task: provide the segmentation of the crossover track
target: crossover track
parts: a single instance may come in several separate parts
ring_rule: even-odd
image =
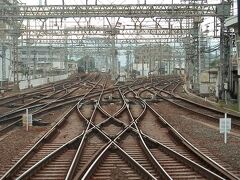
[[[170,99],[169,96],[173,97],[173,89],[182,82],[178,77],[169,77],[167,81],[161,77],[154,77],[147,79],[141,79],[121,85],[111,86],[108,76],[104,76],[97,81],[92,83],[87,82],[83,83],[86,89],[85,94],[74,95],[72,99],[65,99],[65,103],[72,103],[70,110],[46,133],[34,144],[24,149],[13,162],[9,170],[0,179],[65,179],[69,180],[76,179],[184,179],[238,179],[235,175],[225,169],[196,148],[165,120],[151,105],[152,102],[158,102],[159,98]],[[58,98],[56,101],[62,102]]]
[[[153,87],[154,91],[150,92],[155,94],[159,97],[162,98],[172,104],[191,112],[208,118],[216,124],[214,125],[218,125],[219,121],[219,118],[223,118],[225,113],[229,114],[228,115],[232,120],[232,128],[237,130],[240,137],[240,116],[233,112],[227,111],[221,111],[215,108],[210,107],[202,104],[200,103],[194,102],[188,99],[182,97],[176,94],[175,90],[183,83],[178,81],[174,83],[172,83],[162,88]],[[168,87],[171,86],[170,88]]]
[[[34,117],[34,118],[48,111],[53,109],[57,109],[60,107],[70,104],[70,105],[74,103],[72,100],[84,96],[84,94],[83,93],[87,91],[87,89],[84,84],[87,80],[91,80],[91,82],[94,78],[92,74],[87,78],[86,78],[82,81],[74,83],[73,85],[69,85],[67,88],[66,84],[64,89],[56,92],[46,97],[41,98],[20,107],[12,110],[0,116],[0,124],[1,126],[0,131],[0,135],[2,135],[9,131],[20,124],[22,115],[26,110],[26,108],[28,108],[30,113],[33,113]]]

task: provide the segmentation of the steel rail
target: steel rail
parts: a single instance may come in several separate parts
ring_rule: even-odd
[[[203,105],[181,97],[161,89],[154,87],[158,92],[157,91],[156,95],[165,100],[177,106],[197,114],[199,114],[203,116],[211,118],[215,120],[219,120],[220,115],[224,116],[224,113],[228,113],[228,116],[233,119],[232,123],[234,127],[239,129],[240,127],[240,121],[237,119],[240,119],[240,116],[230,113],[232,112],[226,111],[225,112],[214,108]],[[170,95],[173,98],[177,100],[178,100],[191,104],[208,111],[211,112],[216,113],[214,116],[214,114],[212,115],[204,113],[201,113],[201,112],[191,108],[185,106],[171,100],[159,94],[161,92],[163,92]],[[219,116],[216,115],[218,114]]]
[[[52,85],[48,85],[46,87],[45,85],[42,87],[34,88],[30,91],[24,92],[19,94],[13,95],[8,96],[3,98],[0,98],[1,104],[0,102],[0,106],[4,104],[12,102],[23,98],[20,96],[26,96],[24,95],[28,96],[26,95],[31,96],[33,96],[37,94],[43,93],[44,92],[48,92],[54,89],[54,86],[62,85],[63,83],[72,82],[68,80],[66,81],[67,80],[62,80],[59,82],[53,83],[49,83]],[[2,102],[2,100],[4,100],[13,98],[16,97],[20,97],[17,99],[13,99],[7,102]],[[51,89],[46,91],[42,91],[45,89],[50,88],[51,86]],[[35,92],[38,91],[40,92]]]
[[[61,100],[61,99],[54,102],[52,103],[58,103],[63,101],[63,103],[55,105],[54,107],[47,108],[50,104],[45,106],[45,109],[42,108],[37,110],[37,111],[33,113],[33,116],[35,116],[40,114],[46,111],[50,110],[66,105],[70,105],[75,103],[79,101],[84,95],[84,94],[81,95],[72,97]],[[8,131],[13,128],[22,121],[21,120],[20,118],[23,116],[14,116],[14,117],[6,119],[6,121],[11,121],[16,120],[15,122],[11,123],[7,126],[0,130],[0,134],[4,134],[3,133]],[[95,97],[100,92],[90,92],[89,95],[92,94],[94,94],[88,97],[84,97],[87,98],[85,99]],[[110,91],[112,91],[113,88],[111,88],[107,90]],[[109,92],[104,92],[107,93]],[[74,100],[71,100],[72,99]]]
[[[58,100],[52,103],[56,103],[63,102],[63,103],[58,104],[53,107],[46,108],[49,107],[47,106],[44,108],[46,109],[39,109],[35,112],[33,112],[33,117],[42,113],[46,111],[52,110],[65,105],[70,105],[76,103],[81,100],[81,98],[85,95],[83,94],[78,96],[67,98],[67,99],[59,100]],[[7,126],[0,130],[0,134],[4,134],[3,133],[8,131],[13,128],[18,124],[21,122],[21,117],[23,116],[16,116],[9,118],[4,121],[11,121],[16,120],[12,123],[11,123]],[[91,98],[97,96],[99,92],[90,92],[89,95],[92,94],[91,96],[85,97],[85,99]],[[73,99],[74,100],[66,100],[68,99]],[[110,88],[108,91],[112,91]],[[106,93],[108,93],[107,91]]]
[[[159,142],[155,140],[154,141],[158,143],[157,144],[161,146],[161,148],[168,152],[169,155],[173,156],[182,162],[185,163],[186,163],[186,161],[190,168],[191,167],[193,166],[195,169],[196,170],[202,174],[202,172],[204,176],[207,176],[207,178],[216,179],[223,179],[223,178],[213,172],[198,164],[188,158],[187,158],[182,155],[171,149]],[[142,104],[149,108],[149,105],[144,100],[139,97],[138,99],[140,100]],[[146,136],[147,135],[143,134],[141,130],[137,129],[138,133],[140,133],[143,141],[144,142],[142,135]],[[136,126],[137,128],[137,123],[141,117],[140,115],[135,121],[136,121]],[[156,114],[157,116],[160,114]],[[149,137],[148,135],[147,137]]]
[[[234,178],[236,178],[236,176],[232,174],[224,168],[217,163],[206,156],[202,153],[196,148],[188,141],[164,119],[145,101],[139,97],[137,98],[140,99],[142,103],[146,104],[146,105],[153,113],[157,115],[158,119],[166,125],[167,125],[168,129],[170,129],[172,133],[173,134],[179,139],[180,139],[183,144],[201,159],[205,161],[204,162],[210,165],[210,167],[212,167],[218,172],[220,172],[220,174],[226,174],[229,179],[229,177]],[[221,178],[220,176],[214,173],[199,165],[198,168],[212,178]],[[171,153],[173,154],[174,152],[172,151]],[[134,91],[135,95],[137,94]],[[201,167],[203,168],[205,169],[201,169]],[[190,159],[188,162],[191,161]],[[137,120],[139,119],[138,117]],[[164,147],[166,147],[165,145]],[[182,157],[184,157],[183,155]],[[187,157],[186,159],[188,159]]]
[[[72,83],[71,79],[77,78],[75,76],[74,78],[70,78],[70,80],[62,80],[59,82],[55,82],[55,83],[53,82],[49,84],[51,85],[43,85],[43,87],[39,87],[31,89],[31,91],[29,91],[15,95],[11,95],[3,98],[0,98],[1,104],[0,102],[0,106],[4,104],[12,102],[23,98],[23,97],[20,96],[25,96],[25,97],[29,96],[33,96],[41,93],[52,91],[54,88],[54,86],[64,85],[62,84],[66,83],[64,84]],[[13,99],[7,102],[2,102],[6,99],[14,98],[15,97],[20,97],[17,99]],[[50,88],[51,86],[51,89],[46,91],[42,91],[45,89]],[[90,78],[92,75],[91,73]],[[87,80],[86,77],[85,79]],[[38,91],[40,92],[35,92]]]
[[[10,122],[16,119],[18,119],[20,120],[17,120],[11,123],[5,127],[1,129],[0,130],[0,135],[8,131],[13,128],[22,121],[18,118],[21,118],[21,116],[14,116],[16,114],[23,112],[25,112],[26,109],[20,109],[18,110],[17,110],[13,112],[11,112],[11,116],[12,115],[15,117],[9,117],[10,114],[6,115],[8,116],[8,119],[2,120],[1,119],[0,123],[2,123],[6,121]],[[41,114],[42,111],[41,110],[45,108],[45,110],[43,111],[49,110],[51,109],[46,109],[46,108],[60,99],[61,99],[65,96],[70,94],[79,89],[80,87],[77,88],[73,90],[74,91],[69,92],[61,97],[58,98],[50,102],[43,104],[39,105],[35,105],[30,107],[29,106],[30,110],[36,107],[41,107],[36,110],[36,112],[35,110],[33,114],[34,116],[38,114],[39,110]],[[68,103],[64,102],[65,103],[60,104],[60,106],[59,105],[54,107],[54,108],[58,107],[63,106],[61,105],[72,104],[73,102]]]
[[[166,179],[172,180],[172,178],[170,176],[159,163],[150,151],[146,145],[143,139],[139,129],[135,121],[137,120],[135,119],[134,119],[129,107],[129,106],[130,105],[126,106],[129,114],[134,125],[137,131],[137,135],[139,136],[141,144],[142,144],[143,148],[143,149],[145,152],[145,153],[155,168],[155,169],[158,173],[158,174],[161,178]],[[142,112],[137,119],[142,117],[143,115],[144,113],[145,115],[146,110],[146,106],[147,105],[143,104],[143,110]],[[122,94],[123,98],[124,99],[125,99],[124,94],[123,96]],[[125,101],[125,103],[127,103],[126,100]]]
[[[147,139],[158,145],[159,149],[160,149],[165,152],[169,155],[174,157],[174,158],[187,165],[201,174],[204,174],[204,176],[210,179],[215,179],[219,180],[219,179],[223,180],[226,178],[223,178],[218,175],[214,173],[208,169],[202,166],[188,158],[187,158],[174,150],[168,147],[154,139],[149,136],[145,134],[141,131],[142,136]]]
[[[172,92],[165,91],[164,89],[160,89],[155,87],[158,91],[163,91],[163,92],[168,94],[172,96],[177,99],[184,100],[182,101],[188,102],[195,105],[200,106],[207,109],[211,110],[217,113],[222,113],[224,114],[226,112],[231,116],[235,117],[240,118],[240,114],[239,116],[233,114],[229,111],[227,111],[223,112],[217,109],[210,107],[206,106],[202,104],[197,103],[185,98],[178,96],[176,96],[176,94],[174,92],[178,86],[182,84],[182,82],[180,82],[170,91]]]
[[[130,156],[119,146],[117,144],[115,141],[128,130],[128,129],[132,127],[129,125],[121,132],[118,135],[114,140],[112,140],[107,136],[109,140],[110,142],[111,140],[111,144],[103,150],[105,153],[110,146],[112,144],[119,150],[122,155],[122,157],[126,159],[126,160],[131,162],[132,165],[139,169],[141,174],[144,174],[144,177],[148,177],[148,179],[157,179],[151,175],[145,168],[143,168],[141,164],[140,164],[136,161]],[[80,179],[78,178],[84,179],[88,178],[93,170],[93,169],[102,157],[105,154],[103,153],[101,153],[95,160],[95,161],[91,163],[90,167],[87,168],[87,170],[83,176],[80,174],[76,175],[78,176],[73,179]],[[92,125],[94,129],[95,127],[98,131],[99,132],[104,135],[104,131],[103,133],[98,127],[93,124]]]
[[[72,91],[67,93],[61,97],[58,98],[50,102],[43,104],[43,107],[42,107],[36,111],[35,112],[35,113],[40,111],[45,108],[56,102],[59,103],[57,102],[65,101],[63,102],[67,101],[67,99],[75,99],[79,97],[83,97],[85,94],[84,92],[82,95],[69,98],[65,98],[65,96],[69,95],[80,88],[80,87],[75,88],[77,89],[72,90]],[[0,117],[0,119],[10,115],[11,115],[15,116],[14,115],[23,111],[25,111],[25,108],[20,108],[22,109],[15,110],[4,115]],[[39,100],[42,100],[46,98],[50,98],[49,97],[45,97],[43,98]],[[36,107],[34,106],[30,106],[32,107],[28,107],[31,108]],[[5,119],[7,120],[11,119],[9,116],[8,119]],[[0,123],[4,121],[4,120],[1,120]],[[76,86],[76,85],[77,84],[73,85]],[[12,118],[17,118],[15,117],[14,117]],[[63,99],[64,97],[65,99]]]
[[[60,124],[62,124],[69,115],[74,109],[76,106],[77,108],[77,104],[67,112],[54,126],[39,139],[30,150],[28,150],[22,158],[21,158],[1,177],[1,180],[9,179],[13,174],[15,174],[18,169],[32,154],[35,150],[41,146],[44,141],[45,140],[49,138],[57,129]],[[80,101],[90,92],[91,92],[92,88],[90,91],[85,94],[85,95]],[[99,82],[101,81],[100,79]]]
[[[66,87],[63,87],[63,89],[56,91],[55,92],[51,94],[36,100],[28,103],[12,110],[0,116],[0,120],[1,119],[5,117],[9,117],[7,116],[11,115],[15,113],[18,113],[25,110],[27,108],[32,108],[29,106],[36,104],[34,103],[38,103],[40,101],[51,98],[56,95],[64,91],[66,92],[65,95],[61,96],[64,97],[67,95],[73,93],[71,92],[67,93],[67,89]],[[77,84],[71,84],[71,86],[67,88],[71,88],[72,88],[78,85],[80,83],[75,83]],[[61,97],[57,98],[56,99],[56,100],[61,99]],[[14,99],[13,101],[15,101]]]
[[[27,108],[31,108],[32,107],[28,107],[40,101],[50,98],[55,95],[61,92],[66,91],[64,90],[59,90],[59,91],[52,93],[54,94],[49,95],[46,97],[41,98],[29,103],[22,106],[18,108],[12,110],[0,116],[0,119],[2,119],[11,116],[9,115],[14,115],[23,111]],[[0,123],[2,121],[4,120],[0,120]]]
[[[119,137],[131,127],[131,125],[127,126],[124,130],[117,135],[114,140],[112,140],[101,130],[99,128],[100,124],[101,124],[105,123],[103,122],[96,125],[95,125],[92,123],[91,122],[92,127],[89,131],[93,129],[97,129],[98,131],[99,132],[108,139],[109,139],[109,143],[111,141],[111,144],[114,144],[120,151],[125,157],[126,158],[134,165],[141,169],[142,173],[143,173],[148,176],[149,176],[153,179],[155,179],[151,174],[136,161],[130,157],[127,153],[118,146],[115,142]],[[98,157],[97,156],[94,162],[91,162],[91,165],[86,165],[87,171],[85,170],[83,170],[79,173],[78,173],[74,179],[79,179],[81,176],[81,179],[84,179],[89,176],[90,172],[92,172],[94,167],[95,167],[98,162],[102,157],[104,154],[105,153],[100,153]],[[106,147],[102,152],[106,152],[110,145]],[[113,117],[110,115],[105,122],[108,120],[109,120]],[[116,112],[113,116],[117,115],[121,109],[120,110]],[[82,172],[83,174],[85,171],[85,173],[82,177]],[[126,104],[123,104],[123,108],[125,105]],[[85,120],[87,120],[86,117]]]
[[[47,132],[34,144],[32,148],[25,153],[25,155],[16,162],[1,178],[1,180],[9,179],[13,174],[15,174],[19,167],[26,161],[27,161],[27,157],[28,159],[36,149],[37,150],[43,143],[45,141],[50,138],[52,134],[56,131],[59,125],[66,119],[69,114],[70,113],[72,112],[76,105],[68,111],[51,129]]]
[[[38,170],[43,166],[49,161],[54,158],[66,149],[68,149],[68,146],[70,146],[77,141],[82,138],[82,137],[84,133],[84,130],[81,134],[73,138],[55,150],[39,161],[28,169],[22,174],[17,178],[15,179],[18,180],[22,179],[26,179],[30,178],[30,177],[33,173],[34,172]]]
[[[83,149],[83,144],[86,136],[90,127],[92,121],[95,116],[96,116],[97,104],[99,104],[99,102],[103,93],[105,87],[106,83],[105,84],[105,85],[104,85],[102,90],[100,94],[96,105],[95,106],[93,111],[86,128],[85,133],[84,133],[80,143],[77,149],[77,152],[76,152],[70,167],[68,171],[65,179],[73,179],[74,174],[76,170],[78,162],[80,159],[81,153]],[[77,105],[78,107],[80,103],[78,103]],[[78,110],[79,112],[79,107]],[[80,112],[79,113],[80,115]]]
[[[214,161],[210,158],[205,155],[195,147],[186,139],[172,126],[160,115],[146,102],[144,101],[140,98],[138,99],[141,99],[154,114],[156,114],[156,115],[161,122],[165,124],[172,133],[173,134],[187,147],[195,154],[206,163],[211,167],[215,169],[216,171],[217,172],[221,174],[230,179],[238,179],[237,177],[228,171],[223,167]]]

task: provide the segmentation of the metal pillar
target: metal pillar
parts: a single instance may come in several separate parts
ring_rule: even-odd
[[[33,55],[34,55],[33,60],[33,78],[36,79],[36,65],[37,67],[36,58],[36,53],[37,53],[35,49],[34,48]]]
[[[193,61],[193,89],[195,90],[199,90],[199,85],[200,81],[199,76],[200,74],[199,73],[200,67],[199,69],[200,65],[200,55],[199,48],[200,50],[199,39],[199,22],[197,19],[194,23],[193,32],[193,42],[194,40],[193,46],[193,50],[194,48],[193,53],[194,51],[193,56],[194,60]]]
[[[223,86],[224,80],[223,68],[224,64],[224,48],[223,50],[224,46],[224,19],[222,18],[220,19],[221,25],[220,40],[220,58],[219,71],[219,75],[218,88],[219,98],[222,99],[224,98],[224,84]]]
[[[29,38],[26,44],[27,48],[27,66],[30,67],[28,64],[30,63],[30,40]]]
[[[144,58],[142,54],[141,58],[142,62],[142,76],[144,76]]]
[[[174,40],[173,47],[172,57],[173,61],[173,65],[172,74],[175,74],[176,62],[176,51],[175,47],[176,49],[175,41],[177,40]]]
[[[129,63],[130,61],[130,73],[132,73],[133,69],[133,59],[132,55],[133,55],[131,51],[130,55],[129,59],[130,57],[129,61],[130,59]]]
[[[13,63],[13,70],[14,82],[15,88],[13,89],[18,90],[19,90],[19,70],[18,55],[18,37],[16,33],[13,37],[13,42],[12,53],[13,57],[12,55],[13,59],[12,61]]]
[[[2,60],[2,76],[1,81],[2,83],[5,79],[6,81],[6,48],[7,50],[6,45],[5,47],[3,43],[1,48],[2,50],[1,49],[2,54],[1,52],[0,56]],[[2,84],[1,85],[2,87]]]
[[[128,51],[126,53],[126,61],[127,59],[126,65],[127,73],[127,77],[129,77],[130,73],[130,53],[132,52]]]
[[[68,55],[67,42],[67,34],[65,34],[65,38],[64,49],[64,59],[65,73],[66,75],[68,72]]]
[[[51,44],[50,43],[49,50],[49,57],[50,61],[49,60],[47,61],[52,63],[51,64],[51,71],[48,73],[53,76],[54,75],[53,72],[53,48]]]
[[[231,72],[229,72],[230,50],[230,39],[229,35],[227,31],[225,33],[224,22],[224,18],[221,18],[220,20],[221,24],[220,41],[220,62],[219,81],[219,85],[218,83],[219,91],[219,98],[221,99],[225,99],[227,94],[225,91],[229,92],[228,91],[228,88],[230,76]]]
[[[117,76],[117,64],[116,55],[115,40],[115,35],[112,35],[111,38],[112,43],[111,56],[111,63],[112,67],[111,72],[112,77],[114,80]]]

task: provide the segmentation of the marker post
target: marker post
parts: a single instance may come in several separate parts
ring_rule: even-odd
[[[220,118],[219,125],[220,133],[224,133],[224,142],[226,145],[227,141],[227,133],[230,133],[231,127],[231,118],[227,118],[227,113],[225,113],[224,116],[224,118]]]
[[[26,130],[27,132],[29,128],[28,127],[29,116],[28,113],[28,108],[26,108]]]

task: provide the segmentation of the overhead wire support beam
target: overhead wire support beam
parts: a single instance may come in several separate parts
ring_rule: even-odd
[[[81,39],[75,38],[67,39],[67,41],[66,43],[64,38],[60,38],[52,39],[44,38],[40,39],[36,37],[31,37],[31,41],[32,39],[35,43],[42,44],[65,44],[63,43],[72,44],[78,44],[79,46],[87,44],[92,44],[97,45],[98,43],[101,44],[107,44],[110,48],[111,46],[111,40],[106,38],[94,39],[95,38],[89,39]],[[136,40],[137,39],[123,38],[119,38],[116,40],[116,44],[121,45],[125,44],[130,45],[136,45],[137,42],[138,46],[140,44],[153,43],[151,44],[157,43],[155,44],[164,43],[175,43],[173,42],[177,39],[176,38],[164,37],[166,38],[160,37],[158,38],[156,37],[152,38],[140,38]],[[26,39],[22,39],[21,41],[26,43]],[[181,41],[180,37],[178,40],[179,44]]]
[[[37,19],[60,18],[83,17],[123,17],[128,18],[137,17],[150,18],[154,17],[169,18],[178,17],[178,18],[202,16],[225,16],[226,11],[220,11],[217,9],[223,9],[223,6],[231,6],[231,3],[224,2],[224,4],[138,4],[112,5],[114,4],[108,5],[47,5],[43,6],[37,5],[20,5],[4,6],[4,5],[0,7],[0,19],[12,18]],[[14,9],[18,9],[18,12],[14,11]]]
[[[37,36],[46,35],[60,36],[64,36],[69,35],[67,36],[76,35],[113,35],[111,34],[120,35],[172,35],[183,34],[190,33],[188,32],[192,30],[190,29],[170,29],[166,28],[158,29],[151,28],[141,29],[135,30],[137,29],[129,29],[119,28],[113,29],[101,28],[97,28],[85,27],[87,28],[82,28],[54,29],[48,29],[44,30],[40,29],[31,29],[28,31],[32,36],[37,35]],[[21,34],[24,35],[26,34],[26,30],[21,30]],[[0,33],[2,31],[6,32],[6,30],[4,29],[0,29]]]

